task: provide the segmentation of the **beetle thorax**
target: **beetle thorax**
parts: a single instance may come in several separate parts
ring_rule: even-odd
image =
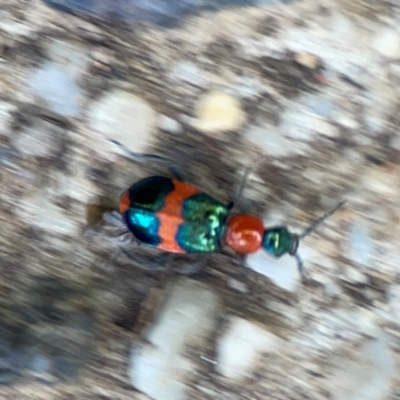
[[[239,254],[247,254],[255,252],[261,248],[264,231],[264,224],[260,219],[252,215],[240,214],[231,217],[227,222],[227,228],[225,238],[226,244]]]

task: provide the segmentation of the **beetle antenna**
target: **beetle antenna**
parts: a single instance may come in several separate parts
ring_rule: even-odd
[[[113,139],[109,139],[110,142],[118,146],[126,152],[129,157],[136,161],[140,162],[144,161],[148,161],[163,162],[173,164],[173,160],[154,154],[140,153],[134,152],[129,149],[123,144],[118,141]]]
[[[254,166],[254,165],[250,166],[246,166],[245,171],[241,179],[240,183],[235,192],[233,202],[235,203],[239,202],[243,194],[244,188],[248,180],[250,173],[255,169]]]
[[[345,203],[345,201],[342,201],[337,205],[329,211],[324,214],[324,215],[313,222],[309,227],[305,229],[301,235],[298,237],[301,239],[307,236],[311,233],[325,220],[333,214],[342,207]],[[299,267],[300,269],[300,264]]]
[[[294,256],[296,260],[298,268],[300,275],[303,275],[303,262],[301,258],[298,253],[295,253]]]
[[[182,181],[183,179],[182,175],[178,167],[172,159],[166,158],[155,154],[139,153],[133,152],[124,145],[118,141],[110,138],[110,142],[114,143],[125,151],[130,158],[134,160],[139,162],[148,161],[166,163],[169,169],[172,174],[177,180]]]

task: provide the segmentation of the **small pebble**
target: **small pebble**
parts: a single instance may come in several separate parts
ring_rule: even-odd
[[[295,258],[288,255],[282,256],[281,258],[277,259],[269,255],[263,250],[260,250],[246,257],[246,265],[253,270],[269,278],[275,284],[289,291],[295,291],[300,281],[300,276]]]
[[[151,144],[155,131],[156,121],[156,114],[150,104],[139,97],[127,92],[120,90],[115,90],[106,94],[89,109],[89,124],[90,128],[104,134],[109,140],[113,140],[121,144],[130,151],[135,152],[145,152],[146,148]]]
[[[73,172],[72,174],[67,176],[63,173],[55,173],[51,175],[57,183],[56,188],[58,196],[66,196],[79,202],[86,204],[90,201],[91,198],[98,194],[98,187],[84,175],[84,168],[81,168],[81,163],[71,163],[70,167]]]
[[[180,123],[174,119],[164,115],[160,115],[157,122],[158,124],[159,129],[169,133],[176,134],[180,133],[182,131],[182,127]]]
[[[315,122],[313,128],[318,134],[332,138],[338,137],[340,134],[340,130],[332,124],[322,119],[318,119],[320,120],[315,120]]]
[[[314,128],[315,124],[321,119],[315,114],[310,112],[308,108],[301,104],[293,104],[293,106],[287,108],[282,117],[282,122],[280,126],[281,130],[285,133],[285,135],[289,140],[293,140],[303,142],[309,142],[315,139],[317,133]]]
[[[368,341],[360,350],[357,354],[352,356],[352,358],[342,357],[337,362],[336,371],[331,371],[328,381],[328,388],[334,400],[377,400],[386,399],[396,378],[396,372],[397,368],[396,363],[390,351],[389,342],[384,332],[380,332],[380,336],[375,340]]]
[[[256,98],[261,95],[264,89],[261,81],[255,76],[242,76],[238,78],[238,82],[235,86],[235,90],[240,98],[248,98],[252,99]]]
[[[320,68],[322,65],[322,61],[320,58],[313,54],[306,52],[298,52],[293,55],[293,59],[299,64],[309,69],[314,70]]]
[[[27,80],[33,95],[37,97],[45,103],[49,110],[62,115],[72,117],[77,116],[80,112],[80,100],[83,94],[73,74],[66,68],[60,66],[52,62],[46,62],[38,69],[32,71],[29,75]]]
[[[246,121],[246,115],[237,99],[225,93],[215,91],[207,94],[200,98],[197,104],[195,112],[197,119],[194,123],[195,128],[201,131],[201,132],[211,134],[216,132],[233,131],[239,130]]]
[[[19,152],[26,157],[36,157],[46,159],[54,158],[61,150],[62,143],[61,138],[57,136],[57,130],[51,129],[50,124],[45,122],[25,129],[17,134],[14,134],[12,141],[14,148]]]
[[[383,56],[388,58],[397,59],[400,57],[400,36],[397,30],[395,30],[390,28],[386,28],[378,31],[377,32],[374,39],[372,43],[373,48],[377,51]]]
[[[358,121],[356,119],[349,115],[345,114],[339,114],[335,120],[336,123],[348,129],[355,130],[359,129],[360,125]]]
[[[256,148],[260,150],[264,153],[272,157],[280,157],[287,156],[291,154],[292,149],[288,141],[285,137],[283,133],[279,128],[272,126],[268,126],[260,127],[254,126],[246,131],[246,138],[251,146]]]
[[[13,113],[17,110],[16,106],[9,103],[8,102],[0,101],[0,136],[6,136],[6,137],[10,136],[13,119]]]
[[[205,72],[200,70],[198,66],[191,62],[187,61],[183,61],[174,65],[172,72],[173,78],[182,81],[186,82],[194,86],[199,87],[204,87],[206,83],[205,76]]]
[[[293,101],[287,108],[283,114],[282,122],[280,128],[288,138],[300,141],[311,141],[315,139],[320,135],[331,137],[337,137],[340,132],[334,125],[329,122],[331,119],[335,119],[337,112],[337,108],[334,103],[327,95],[323,95],[319,94],[304,94],[297,101]]]
[[[322,94],[316,94],[306,94],[302,96],[301,101],[306,107],[308,111],[322,118],[333,118],[337,112],[337,108],[331,98],[326,95]]]
[[[265,329],[249,321],[236,317],[232,317],[229,322],[229,326],[226,332],[217,340],[217,353],[218,355],[216,367],[217,371],[228,378],[234,380],[245,378],[255,370],[260,357],[264,353],[273,353],[277,352],[283,343],[282,339],[269,332]]]
[[[67,214],[63,210],[41,195],[37,195],[37,196],[21,200],[18,217],[25,221],[29,221],[29,223],[37,226],[49,233],[55,234],[66,235],[73,237],[79,236],[79,227],[77,223],[69,218]]]
[[[248,292],[248,288],[245,283],[239,281],[233,278],[229,278],[227,281],[227,286],[237,291],[242,293],[246,293]]]
[[[391,172],[388,168],[377,166],[372,166],[363,170],[364,174],[362,180],[362,184],[364,188],[382,196],[388,196],[388,198],[393,198],[397,196],[396,177],[396,173]]]
[[[204,340],[215,326],[218,307],[218,298],[206,285],[189,279],[182,279],[171,286],[162,303],[162,310],[154,324],[146,331],[146,344],[142,346],[136,346],[132,348],[129,374],[132,385],[138,390],[155,400],[180,400],[186,398],[186,389],[185,380],[186,376],[193,368],[190,362],[184,356],[185,347],[194,341]]]
[[[378,77],[374,81],[370,90],[364,100],[365,106],[364,121],[369,129],[368,133],[377,135],[385,131],[387,125],[388,125],[392,115],[396,113],[397,92],[391,80],[386,74],[381,74],[383,75]]]
[[[34,26],[26,23],[20,22],[15,21],[15,19],[4,19],[4,15],[0,22],[0,30],[5,33],[14,37],[18,37],[18,36],[26,38],[31,38],[36,35]]]
[[[346,278],[347,281],[353,284],[366,284],[370,281],[369,280],[367,276],[357,269],[351,266],[346,266],[344,270],[344,274]]]
[[[353,262],[357,264],[365,267],[369,267],[373,266],[373,263],[375,252],[373,243],[367,228],[364,223],[358,222],[353,222],[350,227],[348,237],[348,242],[350,246],[350,252],[349,254]]]
[[[400,151],[400,137],[399,133],[395,133],[391,139],[391,147],[394,149],[398,151]]]
[[[82,45],[78,43],[71,41],[67,41],[55,39],[52,39],[49,43],[47,47],[48,54],[52,61],[68,69],[68,71],[78,78],[86,70],[89,63],[88,49]]]

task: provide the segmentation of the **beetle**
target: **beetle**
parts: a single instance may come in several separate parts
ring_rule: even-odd
[[[157,248],[168,253],[191,253],[208,254],[220,251],[225,244],[240,255],[250,254],[262,249],[271,255],[278,258],[286,254],[296,257],[299,272],[303,273],[303,263],[297,252],[300,240],[315,230],[319,224],[344,205],[343,201],[315,221],[300,235],[294,234],[285,226],[277,226],[266,228],[263,222],[259,217],[249,214],[233,214],[232,209],[235,201],[225,204],[215,199],[198,188],[183,181],[180,175],[175,173],[175,178],[170,178],[163,176],[152,176],[142,179],[134,184],[122,194],[119,204],[119,211],[127,228],[136,239],[138,243]],[[161,161],[170,161],[161,157],[152,155],[142,155],[134,153],[133,157],[137,160],[149,159]],[[241,193],[248,174],[246,174],[242,182],[238,197]]]
[[[299,235],[291,232],[286,226],[265,227],[263,222],[259,217],[249,214],[238,214],[233,211],[235,203],[240,199],[247,179],[252,169],[248,169],[243,176],[233,200],[225,204],[217,200],[200,189],[184,181],[179,170],[170,159],[152,154],[134,153],[117,141],[110,141],[122,148],[129,158],[140,162],[147,161],[167,163],[173,178],[162,176],[151,176],[140,180],[123,192],[119,201],[118,212],[96,204],[91,205],[96,211],[95,220],[91,223],[89,218],[87,228],[98,223],[102,219],[120,228],[116,237],[119,242],[131,243],[134,238],[137,243],[158,249],[163,253],[150,261],[142,259],[122,248],[123,253],[137,263],[158,270],[171,254],[186,254],[209,255],[216,252],[224,252],[224,246],[230,247],[237,255],[245,256],[262,249],[272,256],[278,258],[288,254],[295,257],[299,271],[303,277],[303,263],[298,253],[299,241],[314,231],[321,223],[344,205],[344,200],[316,220]],[[202,263],[193,265],[180,272],[191,273],[200,270]],[[198,257],[198,261],[204,261],[205,257]],[[91,207],[86,211],[91,215]]]

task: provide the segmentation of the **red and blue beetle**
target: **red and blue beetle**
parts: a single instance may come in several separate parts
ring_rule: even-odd
[[[233,202],[226,205],[215,199],[196,187],[184,182],[178,177],[174,179],[162,176],[152,176],[143,179],[134,184],[122,194],[119,204],[119,211],[127,227],[139,243],[154,247],[169,253],[200,253],[204,254],[218,252],[225,245],[234,250],[237,254],[244,255],[256,252],[262,248],[268,253],[275,257],[280,257],[286,253],[296,257],[300,273],[302,270],[302,262],[297,253],[299,240],[313,231],[324,220],[342,206],[344,201],[317,220],[300,235],[293,234],[284,226],[266,228],[261,218],[248,214],[236,214],[232,213]],[[157,156],[133,154],[136,160],[151,159],[161,161],[170,161]]]

